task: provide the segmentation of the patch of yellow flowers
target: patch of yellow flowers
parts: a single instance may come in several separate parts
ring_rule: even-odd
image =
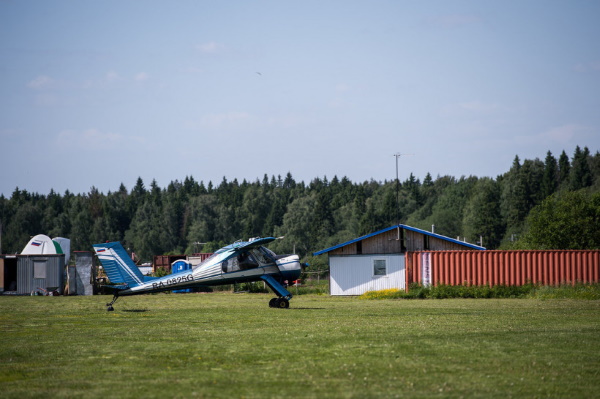
[[[388,289],[373,291],[368,291],[363,294],[358,298],[362,299],[388,299],[399,298],[405,292],[398,289]]]

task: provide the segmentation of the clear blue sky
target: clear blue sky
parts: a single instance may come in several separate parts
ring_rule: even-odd
[[[548,149],[558,156],[563,149],[572,157],[576,145],[588,147],[593,154],[600,149],[600,1],[508,1],[54,1],[0,0],[0,192],[9,198],[15,187],[47,195],[48,191],[86,193],[93,185],[103,192],[116,191],[122,182],[130,190],[139,175],[148,187],[154,178],[160,187],[192,175],[197,181],[220,183],[222,178],[252,181],[291,172],[295,179],[307,182],[316,177],[346,176],[355,182],[395,178],[395,153],[414,154],[400,158],[400,178],[448,175],[496,176],[507,171],[517,153],[522,159],[544,158]]]

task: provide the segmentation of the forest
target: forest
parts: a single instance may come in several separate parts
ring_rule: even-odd
[[[507,172],[494,178],[438,176],[434,179],[429,173],[421,180],[412,174],[405,180],[351,182],[347,177],[317,177],[308,183],[295,181],[292,175],[264,177],[253,182],[223,179],[217,184],[202,182],[188,176],[182,181],[174,180],[165,188],[159,187],[154,179],[148,187],[140,177],[130,190],[122,184],[117,191],[104,194],[93,186],[88,193],[57,193],[52,190],[46,195],[15,189],[10,198],[0,196],[1,251],[6,254],[19,252],[33,235],[42,234],[71,238],[71,250],[91,251],[93,242],[120,241],[142,261],[151,261],[153,255],[210,252],[237,240],[260,236],[286,237],[269,245],[277,253],[297,253],[306,259],[314,252],[399,223],[431,231],[433,225],[436,233],[482,245],[489,249],[600,249],[600,153],[591,154],[588,148],[578,146],[571,158],[563,151],[558,158],[548,151],[545,159],[521,160],[517,155]]]

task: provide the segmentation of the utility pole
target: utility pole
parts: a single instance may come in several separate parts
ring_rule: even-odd
[[[400,224],[399,205],[399,178],[398,163],[398,159],[402,156],[413,155],[415,154],[405,154],[397,153],[393,155],[396,159],[396,203],[397,201],[396,208],[396,224],[398,225]]]
[[[398,153],[394,154],[394,155],[396,159],[396,200],[396,224],[399,225],[399,178],[398,165],[398,161],[399,157],[403,154]]]

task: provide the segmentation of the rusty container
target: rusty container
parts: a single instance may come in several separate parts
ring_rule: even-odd
[[[419,283],[425,285],[517,285],[523,285],[529,283],[554,286],[563,284],[590,283],[599,283],[600,251],[596,250],[557,250],[501,251],[424,251],[407,253],[406,271],[407,287],[412,283]]]

